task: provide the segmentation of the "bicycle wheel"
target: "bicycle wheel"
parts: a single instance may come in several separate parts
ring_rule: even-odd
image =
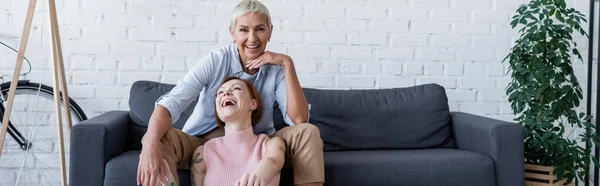
[[[56,125],[56,114],[52,87],[24,80],[18,82],[6,137],[0,162],[0,186],[17,185],[61,185],[61,180],[60,161],[57,130]],[[69,98],[70,104],[71,120],[74,125],[87,119],[86,115],[76,102]],[[10,83],[0,84],[0,118],[3,118],[4,112],[7,102]],[[68,169],[69,163],[69,139],[66,123],[66,115],[62,109],[64,142],[66,164]],[[65,108],[61,99],[61,109]]]

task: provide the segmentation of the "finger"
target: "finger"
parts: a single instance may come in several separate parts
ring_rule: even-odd
[[[157,182],[162,183],[168,183],[168,169],[165,167],[168,167],[168,165],[165,165],[164,158],[160,165],[159,169],[159,174]]]
[[[157,172],[153,172],[150,176],[149,185],[147,186],[155,186],[156,184],[157,176],[159,176],[155,173]]]
[[[274,64],[272,60],[266,61],[268,60],[266,60],[261,62],[254,68],[259,68],[265,65],[270,64]]]
[[[141,185],[145,186],[150,184],[150,178],[148,172],[146,172],[148,171],[144,172],[142,176],[143,176],[143,184]]]
[[[244,174],[242,177],[241,182],[240,180],[240,185],[242,186],[246,186],[248,182],[248,174]]]
[[[254,176],[249,176],[249,179],[247,184],[246,185],[250,186],[254,186],[256,179],[256,177]]]
[[[261,186],[262,184],[262,182],[260,178],[261,177],[255,176],[256,177],[255,182],[253,186]]]
[[[259,68],[266,63],[267,63],[267,60],[262,59],[258,61],[251,66],[250,69],[257,68]]]
[[[167,161],[165,160],[167,159],[162,160],[164,161],[164,166],[166,171],[167,181],[175,183],[175,179]]]
[[[248,68],[255,64],[258,60],[259,58],[255,59],[252,59],[248,61],[247,62],[245,66],[246,67]]]
[[[254,66],[258,64],[262,61],[269,59],[270,58],[265,56],[267,55],[262,55],[254,59],[252,59],[250,63],[247,67],[249,67]]]
[[[140,174],[140,184],[143,185],[147,185],[146,179],[147,181],[146,172],[146,168],[145,170],[143,166],[142,169],[140,172],[141,176]]]
[[[137,185],[140,185],[141,172],[141,168],[140,164],[141,166],[141,160],[139,164],[138,162],[137,172],[136,181]]]
[[[240,180],[237,180],[234,185],[236,186],[240,186]]]
[[[260,184],[262,184],[260,180],[259,182],[259,179],[257,179],[254,184],[253,186],[263,186]]]

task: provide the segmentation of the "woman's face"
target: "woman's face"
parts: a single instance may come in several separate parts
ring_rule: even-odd
[[[271,36],[272,30],[268,23],[267,16],[263,14],[255,12],[250,12],[236,19],[233,29],[230,26],[229,30],[232,38],[236,44],[241,58],[242,62],[246,62],[250,59],[255,59],[265,51],[267,43]]]
[[[236,79],[229,81],[225,83],[218,89],[216,99],[215,105],[217,112],[219,118],[225,123],[233,121],[239,121],[242,119],[250,119],[252,111],[257,108],[257,100],[252,98],[250,91],[246,84],[243,81]]]

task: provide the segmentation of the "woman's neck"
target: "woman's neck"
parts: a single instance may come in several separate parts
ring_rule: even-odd
[[[228,126],[230,124],[226,124],[224,128],[225,128],[225,134],[223,138],[225,145],[230,146],[244,145],[243,146],[254,144],[258,138],[258,136],[254,134],[252,126],[246,127],[245,128],[239,127],[234,125]]]

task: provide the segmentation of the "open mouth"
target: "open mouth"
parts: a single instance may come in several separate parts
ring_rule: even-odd
[[[257,44],[255,45],[246,45],[244,46],[248,49],[257,49],[261,46]]]
[[[223,101],[221,105],[221,107],[225,108],[236,105],[238,103],[235,101],[230,99],[226,99],[228,100]]]

